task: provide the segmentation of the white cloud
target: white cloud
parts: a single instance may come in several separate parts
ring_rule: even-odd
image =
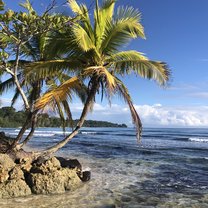
[[[134,105],[143,122],[144,126],[159,127],[159,126],[168,127],[208,127],[208,106],[177,106],[173,107],[167,106],[163,106],[160,104],[156,104],[152,105]],[[123,105],[114,104],[110,107],[109,105],[105,105],[96,104],[92,113],[89,113],[88,118],[89,119],[99,120],[103,120],[120,123],[125,123],[129,126],[131,123],[131,118],[130,113],[127,106]],[[74,107],[79,105],[81,110],[81,104],[73,104],[72,107],[72,113],[74,109],[73,105]],[[76,111],[75,116],[78,117],[81,111]]]
[[[145,105],[143,106],[136,106],[136,108],[142,119],[145,124],[148,125],[155,126],[153,125],[160,126],[175,126],[179,127],[184,126],[201,127],[208,126],[208,120],[207,116],[208,114],[208,110],[206,106],[194,107],[186,107],[188,106],[180,107],[169,107],[159,106],[161,107]]]
[[[157,127],[208,127],[208,106],[164,106],[158,103],[153,105],[134,105],[141,119],[144,126]],[[112,104],[111,106],[107,105],[95,104],[92,112],[88,113],[87,119],[97,120],[101,120],[119,123],[125,123],[130,126],[132,122],[131,121],[131,115],[127,105]],[[72,103],[71,106],[71,110],[75,118],[79,118],[82,108],[83,110],[83,105],[80,103]],[[2,106],[8,106],[10,103],[10,99],[5,98],[1,98]],[[18,106],[22,106],[22,102],[18,102]]]

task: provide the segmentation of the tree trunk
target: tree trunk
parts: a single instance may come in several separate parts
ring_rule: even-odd
[[[29,127],[31,125],[31,121],[32,123],[35,122],[36,122],[36,118],[35,118],[37,114],[37,111],[33,111],[35,112],[30,112],[28,115],[26,120],[17,136],[14,141],[10,149],[15,149],[18,144],[22,138],[25,132]],[[33,129],[32,127],[33,131],[36,129],[34,127],[36,126],[34,125]],[[31,137],[32,135],[34,133],[31,133]],[[29,133],[28,137],[30,135]]]
[[[89,112],[91,107],[94,102],[94,100],[97,90],[99,86],[99,83],[97,78],[95,78],[90,91],[86,101],[81,115],[78,123],[76,127],[72,133],[66,137],[61,141],[55,145],[45,150],[40,152],[36,152],[35,154],[37,155],[41,155],[46,156],[53,154],[69,142],[72,138],[78,134],[79,130],[82,126],[84,122],[88,112]]]
[[[26,143],[27,145],[27,143],[32,137],[35,131],[36,126],[37,122],[37,114],[35,114],[32,118],[31,120],[32,124],[31,125],[31,129],[27,137],[25,138],[23,142],[16,146],[16,150],[17,148],[18,150],[22,148]]]

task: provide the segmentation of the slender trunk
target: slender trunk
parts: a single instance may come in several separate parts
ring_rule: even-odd
[[[99,83],[97,79],[95,79],[94,83],[91,88],[90,92],[86,101],[81,115],[78,123],[76,127],[72,133],[66,137],[61,141],[55,145],[41,152],[37,152],[34,154],[38,155],[36,156],[43,155],[47,156],[52,154],[59,150],[61,148],[69,142],[72,138],[78,134],[79,130],[82,126],[86,118],[87,114],[90,110],[90,108],[92,105],[93,104],[96,93],[99,86]]]
[[[26,110],[29,110],[30,108],[27,98],[23,90],[24,89],[22,89],[17,76],[17,71],[19,66],[19,62],[20,48],[21,43],[20,43],[17,45],[16,58],[14,70],[13,77],[14,77],[14,81],[18,90],[19,91],[24,103]]]
[[[18,134],[12,146],[15,147],[22,138],[25,132],[29,127],[31,122],[32,117],[32,113],[30,112],[28,115],[26,120]]]
[[[30,112],[28,115],[26,120],[17,136],[11,147],[11,149],[12,149],[16,148],[18,144],[22,138],[25,132],[29,127],[31,124],[31,131],[34,131],[32,132],[30,132],[28,136],[30,136],[30,139],[32,135],[33,135],[35,128],[36,123],[37,111],[33,111],[35,112]],[[34,125],[33,123],[34,121]]]
[[[32,137],[35,131],[36,126],[37,122],[37,114],[35,114],[32,118],[31,123],[32,121],[31,128],[31,129],[28,135],[24,140],[23,142],[16,146],[18,147],[15,148],[20,149],[25,145],[27,144],[27,143]]]
[[[26,96],[20,84],[18,79],[17,72],[19,65],[20,52],[21,42],[17,44],[16,56],[15,63],[15,64],[12,75],[13,76],[14,82],[18,90],[19,91],[24,103],[25,107],[26,110],[29,111],[30,107]],[[22,138],[30,123],[31,112],[30,112],[26,120],[26,121],[20,131],[15,140],[11,146],[10,150],[7,151],[9,151],[17,146],[18,143]]]

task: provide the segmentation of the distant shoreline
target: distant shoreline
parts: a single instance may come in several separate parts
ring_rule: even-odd
[[[0,127],[3,128],[17,128],[23,125],[26,119],[27,115],[28,114],[24,111],[16,111],[16,109],[12,107],[4,107],[0,108]],[[45,113],[43,114],[39,114],[38,122],[37,123],[37,127],[61,127],[63,123],[63,122],[60,118],[56,117],[49,116],[49,115]],[[122,124],[114,123],[106,121],[86,120],[84,123],[83,127],[112,127],[127,128],[127,124]],[[74,122],[65,121],[65,126],[68,127],[72,127],[69,124],[73,123],[74,128],[75,127],[79,120],[77,119],[72,121]]]

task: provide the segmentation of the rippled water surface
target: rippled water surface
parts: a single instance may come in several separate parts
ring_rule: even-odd
[[[125,128],[84,128],[79,135],[63,148],[58,154],[65,157],[72,158],[77,158],[82,164],[84,169],[90,169],[92,174],[92,179],[81,187],[75,191],[59,195],[55,195],[47,196],[41,195],[12,199],[0,199],[0,207],[20,207],[29,208],[35,207],[65,208],[72,207],[83,208],[102,208],[119,207],[123,208],[145,207],[184,208],[188,207],[199,208],[208,208],[208,129],[144,129],[143,138],[141,145],[136,143],[135,133],[133,129]],[[60,129],[50,128],[45,129],[38,129],[35,134],[35,138],[28,144],[29,148],[39,148],[50,146],[64,137]],[[8,135],[13,136],[18,133],[18,129],[0,129],[6,131]],[[66,133],[71,132],[68,129]]]

